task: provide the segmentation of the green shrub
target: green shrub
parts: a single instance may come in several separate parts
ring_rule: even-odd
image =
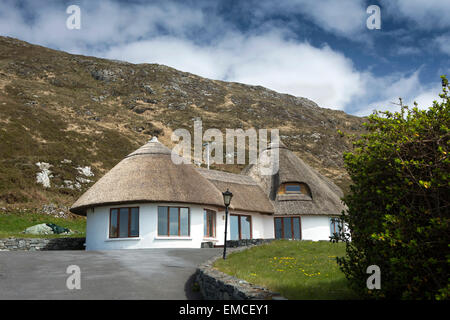
[[[354,151],[344,154],[345,165],[352,180],[351,193],[344,198],[349,214],[341,216],[350,228],[352,234],[340,234],[340,238],[346,242],[346,256],[337,260],[341,268],[356,290],[367,297],[403,299],[448,299],[449,287],[448,274],[449,268],[449,198],[450,194],[449,185],[450,166],[449,151],[450,96],[448,90],[448,81],[443,75],[442,80],[443,91],[440,95],[442,102],[433,101],[433,106],[426,110],[419,110],[416,103],[412,109],[402,105],[400,112],[375,112],[365,125],[369,132],[354,142]],[[370,265],[378,265],[381,270],[381,290],[369,290],[366,286],[367,275],[366,268]]]

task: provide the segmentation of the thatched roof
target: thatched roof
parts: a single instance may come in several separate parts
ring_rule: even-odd
[[[219,206],[223,207],[223,198],[221,193],[213,184],[197,171],[192,164],[174,164],[171,159],[171,150],[157,141],[152,140],[126,157],[100,179],[74,203],[70,210],[75,213],[85,215],[86,209],[97,206],[144,202],[173,202]]]
[[[278,147],[271,146],[263,152],[268,153],[279,151],[279,169],[277,173],[273,175],[260,175],[260,164],[250,165],[245,168],[242,173],[251,177],[261,186],[267,196],[273,204],[275,208],[275,215],[288,215],[292,214],[313,215],[339,215],[345,207],[341,200],[343,194],[340,188],[336,186],[333,182],[316,171],[305,163],[292,152],[286,148],[286,146],[280,142]],[[278,190],[280,185],[288,182],[297,182],[306,184],[309,188],[311,192],[311,196],[304,194],[296,195],[290,194],[278,195]]]
[[[231,209],[238,210],[255,212],[273,214],[274,208],[262,189],[251,177],[245,175],[235,174],[220,171],[203,169],[199,168],[198,171],[206,178],[215,185],[216,188],[222,192],[228,189],[233,193],[233,197],[230,206]]]
[[[75,213],[85,215],[87,209],[98,206],[148,202],[168,202],[207,205],[218,207],[223,207],[223,198],[221,193],[227,189],[234,193],[230,208],[235,210],[284,215],[290,214],[337,215],[345,208],[341,201],[342,191],[330,180],[323,176],[307,165],[281,143],[277,149],[279,153],[279,171],[275,175],[269,176],[260,175],[258,164],[248,166],[241,175],[212,170],[197,168],[190,164],[174,164],[171,158],[171,150],[157,141],[152,140],[126,157],[100,179],[74,203],[70,210]],[[278,186],[286,182],[299,182],[307,184],[311,191],[311,197],[307,195],[277,195]],[[263,152],[273,152],[274,146]]]

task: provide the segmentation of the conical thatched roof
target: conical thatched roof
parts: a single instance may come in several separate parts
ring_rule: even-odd
[[[190,164],[174,164],[171,159],[171,150],[160,143],[156,140],[152,140],[126,157],[100,179],[74,203],[70,210],[75,213],[84,215],[87,209],[95,206],[145,202],[171,202],[210,205],[223,207],[223,198],[221,192],[209,181],[205,178]]]
[[[288,215],[292,214],[313,215],[339,215],[345,207],[341,200],[343,194],[340,188],[331,181],[306,164],[284,145],[281,141],[278,147],[272,145],[263,153],[279,152],[279,169],[277,173],[273,175],[261,175],[259,163],[247,166],[242,173],[252,177],[262,188],[267,196],[273,204],[275,209],[275,215]],[[294,195],[296,194],[282,195],[277,194],[280,184],[294,182],[303,183],[307,185],[311,192],[311,196],[304,194]]]

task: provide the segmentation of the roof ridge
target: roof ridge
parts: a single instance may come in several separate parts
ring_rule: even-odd
[[[139,152],[141,153],[136,152],[137,150],[136,151],[126,156],[124,159],[127,158],[135,156],[144,155],[165,155],[169,156],[170,154],[163,152]]]
[[[171,155],[172,151],[172,150],[167,147],[163,144],[156,140],[151,140],[126,156],[125,158],[127,158],[138,155],[152,154],[163,155]]]
[[[247,175],[236,173],[232,173],[224,171],[207,169],[203,168],[195,168],[201,173],[199,174],[204,174],[205,177],[209,180],[221,181],[226,182],[243,184],[250,185],[258,185],[258,183],[251,177]],[[220,175],[238,179],[239,178],[243,179],[248,181],[235,181],[237,180],[232,181],[229,179],[221,178]]]

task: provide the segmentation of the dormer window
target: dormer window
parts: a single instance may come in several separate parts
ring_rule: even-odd
[[[292,182],[288,183],[284,183],[280,185],[278,192],[278,194],[305,194],[310,196],[310,192],[309,188],[306,184],[302,183],[295,182]]]

